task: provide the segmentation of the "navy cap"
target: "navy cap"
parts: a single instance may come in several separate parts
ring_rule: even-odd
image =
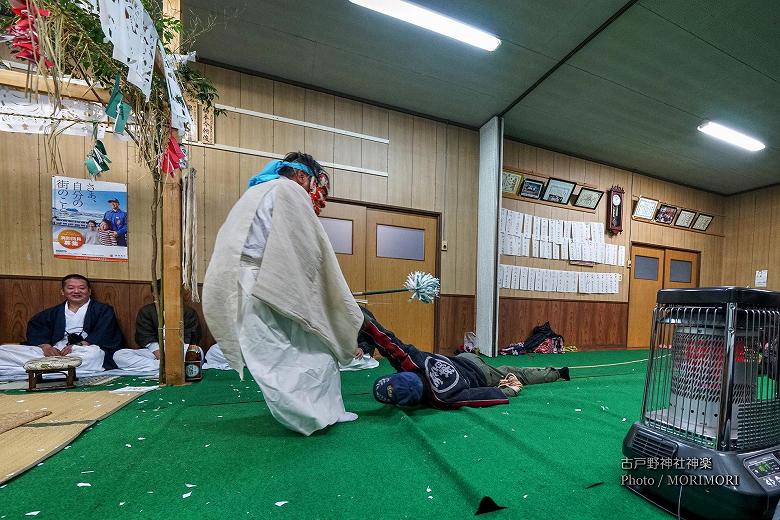
[[[374,384],[374,396],[376,400],[384,403],[395,404],[403,406],[411,406],[417,404],[421,401],[423,392],[423,383],[420,377],[416,374],[412,372],[401,372],[388,376],[383,376],[376,380]]]

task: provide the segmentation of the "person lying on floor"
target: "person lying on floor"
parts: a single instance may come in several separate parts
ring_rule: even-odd
[[[159,370],[160,347],[158,340],[158,332],[159,326],[157,310],[153,302],[142,307],[137,314],[136,321],[135,340],[140,349],[124,349],[117,351],[114,355],[114,359],[119,369],[135,372],[153,372]],[[202,340],[202,327],[196,311],[191,307],[185,304],[183,308],[183,347],[185,352],[191,345],[197,347],[203,360],[203,353],[199,346]],[[157,280],[158,295],[161,289],[161,280]]]
[[[379,323],[370,311],[362,309],[365,320],[361,330],[372,342],[379,352],[389,360],[398,373],[381,377],[374,382],[373,395],[378,402],[407,406],[425,404],[435,408],[452,409],[465,406],[474,407],[484,407],[508,403],[508,398],[519,394],[524,385],[548,383],[560,380],[569,380],[569,368],[525,368],[513,366],[492,367],[474,353],[462,353],[456,356],[448,356],[420,351],[413,345],[404,343]]]
[[[91,298],[91,285],[87,278],[78,274],[69,274],[61,279],[61,295],[66,299],[63,303],[44,310],[33,316],[28,322],[25,343],[21,345],[0,345],[0,376],[9,375],[25,375],[24,364],[31,359],[53,356],[74,356],[82,359],[82,363],[76,370],[77,375],[85,375],[116,367],[113,360],[113,353],[122,347],[123,339],[113,308],[109,305],[98,302]]]

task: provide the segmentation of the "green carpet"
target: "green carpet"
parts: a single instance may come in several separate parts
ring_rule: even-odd
[[[271,418],[253,381],[240,382],[235,372],[207,371],[202,383],[150,392],[88,430],[68,448],[0,488],[0,518],[20,518],[33,511],[41,512],[34,518],[165,518],[448,519],[473,517],[481,498],[487,495],[506,508],[480,518],[524,519],[671,518],[620,486],[621,441],[639,412],[646,364],[642,362],[598,368],[572,369],[572,381],[526,387],[508,406],[452,411],[421,409],[406,411],[374,402],[370,392],[374,379],[390,370],[385,360],[377,370],[343,373],[343,394],[348,409],[361,415],[357,422],[340,424],[307,438],[286,430]],[[647,351],[615,351],[497,358],[490,363],[530,366],[620,363],[646,358]],[[140,383],[127,377],[114,386]]]

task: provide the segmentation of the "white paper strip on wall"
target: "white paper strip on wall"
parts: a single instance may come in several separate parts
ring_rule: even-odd
[[[573,261],[581,261],[581,250],[582,242],[569,242],[569,259]]]
[[[504,270],[503,277],[503,287],[506,288],[511,288],[511,280],[512,266],[506,265]]]
[[[578,286],[579,280],[578,273],[576,272],[572,272],[570,273],[569,284],[569,291],[567,292],[573,293],[577,293],[579,285]]]
[[[522,243],[523,239],[520,237],[515,236],[517,237],[512,237],[513,239],[513,247],[514,255],[517,256],[522,256]]]
[[[601,224],[596,222],[589,222],[591,239],[596,242],[604,242],[604,235],[601,229]]]
[[[569,253],[570,243],[566,242],[560,245],[560,259],[563,260],[569,260]]]
[[[530,215],[526,215],[524,219],[523,226],[523,236],[529,238],[532,236],[533,224],[533,217]]]
[[[545,218],[540,218],[540,239],[545,240],[549,240],[549,219]]]
[[[515,289],[515,290],[519,289],[520,267],[518,266],[513,266],[512,268],[511,281],[511,289]]]
[[[503,276],[504,264],[499,264],[497,270],[496,283],[499,288],[501,288],[503,283]]]
[[[556,260],[560,260],[561,258],[560,252],[561,248],[561,246],[560,245],[556,243],[552,243],[551,245],[552,249],[552,259]]]
[[[618,265],[622,267],[626,266],[626,250],[625,246],[621,245],[619,246],[618,247]]]
[[[528,267],[520,266],[519,289],[522,290],[527,290],[528,284],[528,271],[529,271]]]
[[[506,232],[506,227],[508,212],[509,210],[505,208],[501,208],[500,210],[499,217],[499,230],[502,234]]]
[[[528,268],[527,290],[532,291],[534,290],[535,286],[536,273],[537,269],[533,268]]]
[[[572,228],[572,222],[570,221],[564,221],[563,226],[564,226],[563,231],[563,237],[566,241],[570,240],[572,236],[571,232]]]
[[[515,220],[517,219],[518,213],[510,210],[507,215],[506,231],[509,235],[513,235],[514,233]]]
[[[592,240],[591,229],[589,223],[584,222],[582,223],[583,233],[583,240],[588,241]]]
[[[535,291],[544,292],[544,270],[540,269],[537,269],[535,280],[534,289]]]
[[[571,226],[572,240],[579,243],[585,240],[585,228],[584,223],[580,222],[571,222]]]
[[[539,247],[540,241],[537,239],[532,239],[531,241],[532,245],[531,256],[534,258],[539,258],[540,254],[540,245]]]
[[[617,265],[618,257],[618,246],[614,244],[605,244],[605,263],[609,265]]]
[[[539,240],[539,256],[547,260],[552,259],[552,244],[544,240]]]
[[[596,262],[601,264],[605,264],[605,243],[601,242],[594,242],[594,246],[596,251]]]
[[[540,237],[541,231],[541,221],[540,217],[536,216],[533,216],[533,231],[532,236],[538,238]]]
[[[597,223],[597,228],[596,232],[600,242],[604,242],[605,234],[605,225],[602,221]]]
[[[550,292],[552,289],[552,277],[553,271],[544,269],[543,271],[543,275],[542,292]]]
[[[512,234],[515,236],[522,236],[522,232],[523,228],[524,220],[526,217],[526,215],[522,213],[515,213],[515,219],[513,223]]]
[[[531,239],[529,238],[524,237],[520,239],[521,241],[521,252],[520,256],[526,257],[530,257],[530,245]]]

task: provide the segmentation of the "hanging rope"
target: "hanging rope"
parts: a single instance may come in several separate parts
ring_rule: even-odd
[[[197,212],[196,189],[196,170],[191,167],[183,171],[182,180],[182,239],[183,243],[182,260],[182,277],[183,287],[191,293],[192,302],[199,302],[197,267],[198,260],[197,255]]]

